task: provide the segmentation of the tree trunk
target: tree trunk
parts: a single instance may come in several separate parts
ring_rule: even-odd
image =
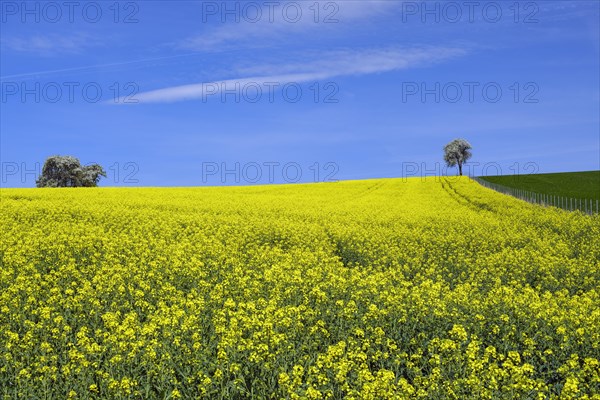
[[[460,162],[458,165],[459,171],[459,175],[461,176],[463,175],[462,170],[462,165]]]

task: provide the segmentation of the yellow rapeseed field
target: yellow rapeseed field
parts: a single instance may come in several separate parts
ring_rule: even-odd
[[[0,395],[7,399],[168,399],[189,398],[428,399],[600,398],[600,217],[535,206],[491,191],[466,178],[376,180],[305,185],[222,188],[156,189],[0,189]]]

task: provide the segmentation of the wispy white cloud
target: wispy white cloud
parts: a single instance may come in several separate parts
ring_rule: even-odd
[[[296,73],[300,70],[317,75],[324,74],[328,77],[371,74],[421,66],[425,64],[430,64],[466,54],[465,48],[428,46],[424,47],[401,48],[396,47],[356,50],[349,49],[333,50],[324,52],[301,55],[291,62],[265,64],[239,68],[238,72],[244,74],[283,74]]]
[[[85,34],[52,34],[24,36],[5,36],[0,39],[0,44],[3,50],[9,50],[26,53],[34,53],[37,55],[48,56],[79,53],[87,48],[97,45],[98,43]]]
[[[132,97],[140,103],[164,103],[198,99],[207,97],[210,95],[218,94],[222,88],[232,89],[237,86],[242,87],[252,84],[264,87],[268,85],[287,83],[293,82],[298,83],[306,82],[326,78],[327,74],[311,74],[295,74],[285,75],[252,77],[184,85],[165,88],[151,91],[143,92]],[[117,104],[125,103],[125,101],[116,101]]]
[[[213,81],[214,82],[188,84],[139,93],[135,97],[140,103],[154,103],[173,102],[205,98],[209,95],[218,94],[222,87],[229,88],[253,84],[262,86],[290,83],[301,83],[347,76],[358,76],[392,71],[428,65],[466,54],[466,50],[459,48],[435,47],[425,47],[423,48],[396,48],[357,50],[347,50],[333,51],[319,57],[315,55],[315,59],[282,64],[278,63],[242,68],[238,72],[245,74],[244,78]]]
[[[352,28],[360,20],[364,20],[383,15],[399,7],[401,1],[365,0],[356,1],[336,1],[316,3],[310,2],[294,2],[288,1],[282,2],[272,12],[268,9],[262,10],[263,16],[255,22],[250,22],[242,18],[237,22],[223,23],[197,35],[184,39],[176,45],[181,49],[199,51],[207,51],[232,47],[246,46],[259,47],[270,45],[291,35],[300,34],[304,35],[311,31],[319,32],[330,31],[337,28]],[[301,12],[297,15],[295,7],[293,17],[285,15],[286,3],[294,3],[294,7],[301,6]],[[315,4],[319,5],[315,9]]]

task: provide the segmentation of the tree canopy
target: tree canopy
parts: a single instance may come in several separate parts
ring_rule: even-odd
[[[106,173],[102,167],[98,164],[92,164],[85,166],[81,166],[79,159],[71,156],[53,156],[48,158],[45,162],[40,176],[36,182],[37,187],[96,187],[101,177],[107,177]]]
[[[444,159],[447,165],[450,167],[458,166],[459,173],[462,177],[462,167],[465,162],[470,159],[472,155],[471,151],[472,147],[469,142],[463,139],[456,139],[444,146]]]

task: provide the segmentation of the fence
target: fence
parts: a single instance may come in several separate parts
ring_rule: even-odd
[[[570,211],[578,210],[591,215],[600,211],[599,199],[584,199],[538,193],[520,189],[508,187],[490,182],[477,177],[471,178],[483,186],[504,194],[507,194],[525,201],[538,205],[555,207]]]

